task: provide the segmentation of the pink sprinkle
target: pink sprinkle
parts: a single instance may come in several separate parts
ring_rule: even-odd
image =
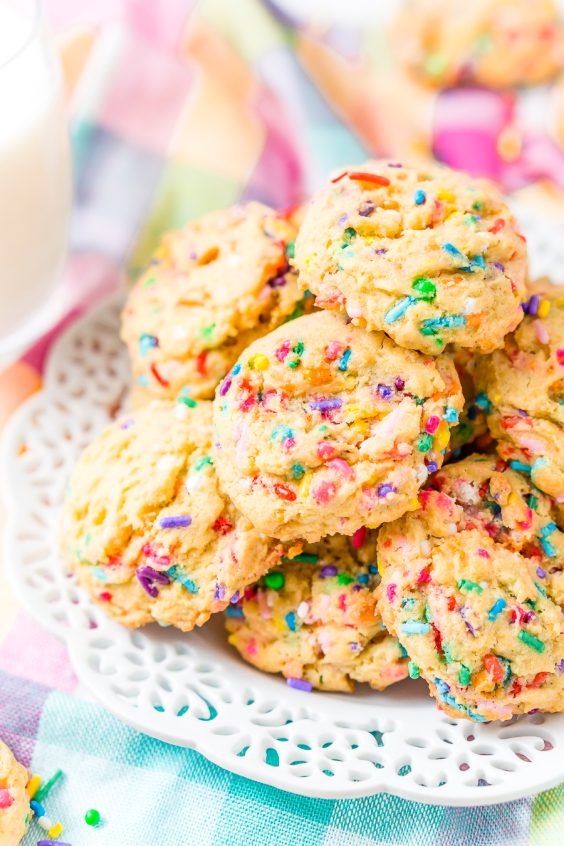
[[[0,809],[6,809],[12,806],[14,802],[14,798],[8,789],[4,788],[0,788]]]
[[[256,641],[253,637],[252,641],[251,639],[246,646],[246,652],[250,655],[256,655],[257,653],[257,648]]]
[[[327,463],[327,466],[339,473],[343,478],[348,479],[353,475],[352,469],[348,463],[344,460],[339,458],[335,458]]]
[[[313,492],[315,499],[318,504],[328,504],[335,496],[337,489],[336,483],[324,481],[319,484]]]
[[[296,444],[296,442],[294,438],[289,437],[284,440],[282,444],[283,448],[287,450],[291,450]]]
[[[339,597],[338,601],[339,607],[341,611],[346,612],[346,598],[345,594],[341,594]]]
[[[282,362],[290,351],[291,341],[287,340],[275,351],[275,355],[278,360]]]
[[[544,324],[539,320],[534,320],[533,324],[537,338],[540,343],[545,345],[549,343],[549,335]]]
[[[482,548],[479,548],[477,551],[480,556],[485,558],[489,558],[491,557],[489,552],[486,550]]]
[[[393,602],[395,600],[396,592],[396,584],[391,584],[387,586],[386,591],[387,598],[389,602]]]
[[[440,418],[435,415],[429,417],[426,424],[426,432],[430,434],[434,434],[438,427],[440,422]]]
[[[556,355],[557,361],[560,366],[564,366],[564,349],[561,348],[556,350]]]
[[[340,357],[343,350],[343,346],[337,341],[331,341],[326,346],[324,351],[324,355],[326,360],[331,361],[335,360]]]
[[[333,445],[326,441],[322,441],[318,446],[317,451],[319,457],[324,460],[328,459],[335,455],[335,449]]]
[[[353,548],[357,549],[361,548],[364,544],[366,537],[366,527],[362,526],[353,533],[352,540],[352,544]]]
[[[520,529],[525,530],[530,529],[532,525],[533,521],[533,511],[531,508],[527,508],[527,519],[524,521],[518,521],[518,525]]]
[[[419,585],[430,582],[431,580],[431,576],[427,568],[423,568],[419,574],[416,583]]]

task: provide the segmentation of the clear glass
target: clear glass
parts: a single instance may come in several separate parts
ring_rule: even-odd
[[[71,198],[71,167],[61,68],[56,54],[47,37],[38,0],[0,0],[0,365],[13,358],[54,321],[61,306],[59,281],[66,250]]]

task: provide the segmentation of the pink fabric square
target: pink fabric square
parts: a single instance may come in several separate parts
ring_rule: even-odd
[[[47,632],[24,613],[19,613],[11,629],[0,645],[0,670],[62,691],[71,692],[76,688],[78,681],[71,667],[66,646]]]
[[[162,153],[167,150],[182,109],[191,92],[194,81],[194,72],[174,54],[165,52],[147,41],[124,29],[119,29],[112,46],[114,52],[112,69],[108,84],[99,101],[97,113],[91,117],[99,124],[147,149]]]

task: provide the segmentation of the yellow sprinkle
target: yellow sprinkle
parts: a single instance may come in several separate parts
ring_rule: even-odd
[[[307,472],[304,476],[300,484],[299,490],[299,494],[300,498],[306,499],[309,494],[311,484],[312,474],[311,472]]]
[[[445,448],[448,444],[450,440],[450,430],[448,425],[446,421],[442,420],[438,428],[434,439],[433,446],[434,450],[440,451]]]
[[[564,307],[564,297],[559,297],[561,298],[558,298],[554,301],[557,308],[558,307],[559,308]]]
[[[549,300],[543,299],[539,304],[537,313],[539,318],[545,318],[549,313],[551,308],[551,304]]]
[[[454,202],[456,201],[453,193],[445,189],[440,189],[437,193],[437,199],[448,202]]]
[[[408,501],[407,508],[410,511],[418,510],[420,508],[420,504],[418,498],[415,497]]]
[[[261,371],[268,369],[270,363],[268,358],[266,355],[258,353],[252,356],[248,361],[248,365],[251,369],[255,369]]]
[[[501,395],[497,394],[492,397],[494,403],[499,403],[501,399]]]
[[[514,492],[513,492],[509,495],[508,500],[508,504],[511,505],[515,505],[519,504],[520,500],[516,493]]]
[[[368,436],[370,433],[370,424],[365,420],[356,420],[353,425],[355,430],[359,431],[363,436]]]
[[[288,628],[286,624],[284,619],[280,617],[273,617],[272,620],[275,629],[279,632],[286,632]]]
[[[60,836],[63,831],[63,827],[61,823],[56,823],[48,830],[47,834],[49,838],[54,839]]]
[[[33,775],[30,780],[27,786],[27,792],[29,796],[30,800],[33,799],[41,783],[41,777],[38,775]]]

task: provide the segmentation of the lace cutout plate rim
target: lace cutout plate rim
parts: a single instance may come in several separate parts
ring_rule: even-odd
[[[139,731],[173,744],[193,748],[229,771],[300,795],[330,799],[359,797],[385,791],[419,802],[457,806],[491,804],[517,799],[554,786],[564,780],[564,715],[533,714],[505,723],[478,724],[450,719],[435,708],[423,682],[403,682],[380,694],[360,686],[355,696],[291,690],[281,677],[264,674],[245,664],[227,643],[221,619],[214,619],[200,630],[187,634],[154,625],[134,632],[120,627],[93,605],[64,570],[57,551],[58,515],[67,479],[78,453],[122,407],[129,381],[127,357],[118,337],[120,295],[104,302],[65,331],[52,347],[42,389],[17,410],[6,429],[2,444],[1,464],[7,515],[4,537],[4,561],[9,582],[22,606],[41,624],[66,642],[73,666],[81,682],[109,711]],[[556,281],[564,262],[564,240],[544,222],[520,215],[531,251],[533,275],[547,274]]]

